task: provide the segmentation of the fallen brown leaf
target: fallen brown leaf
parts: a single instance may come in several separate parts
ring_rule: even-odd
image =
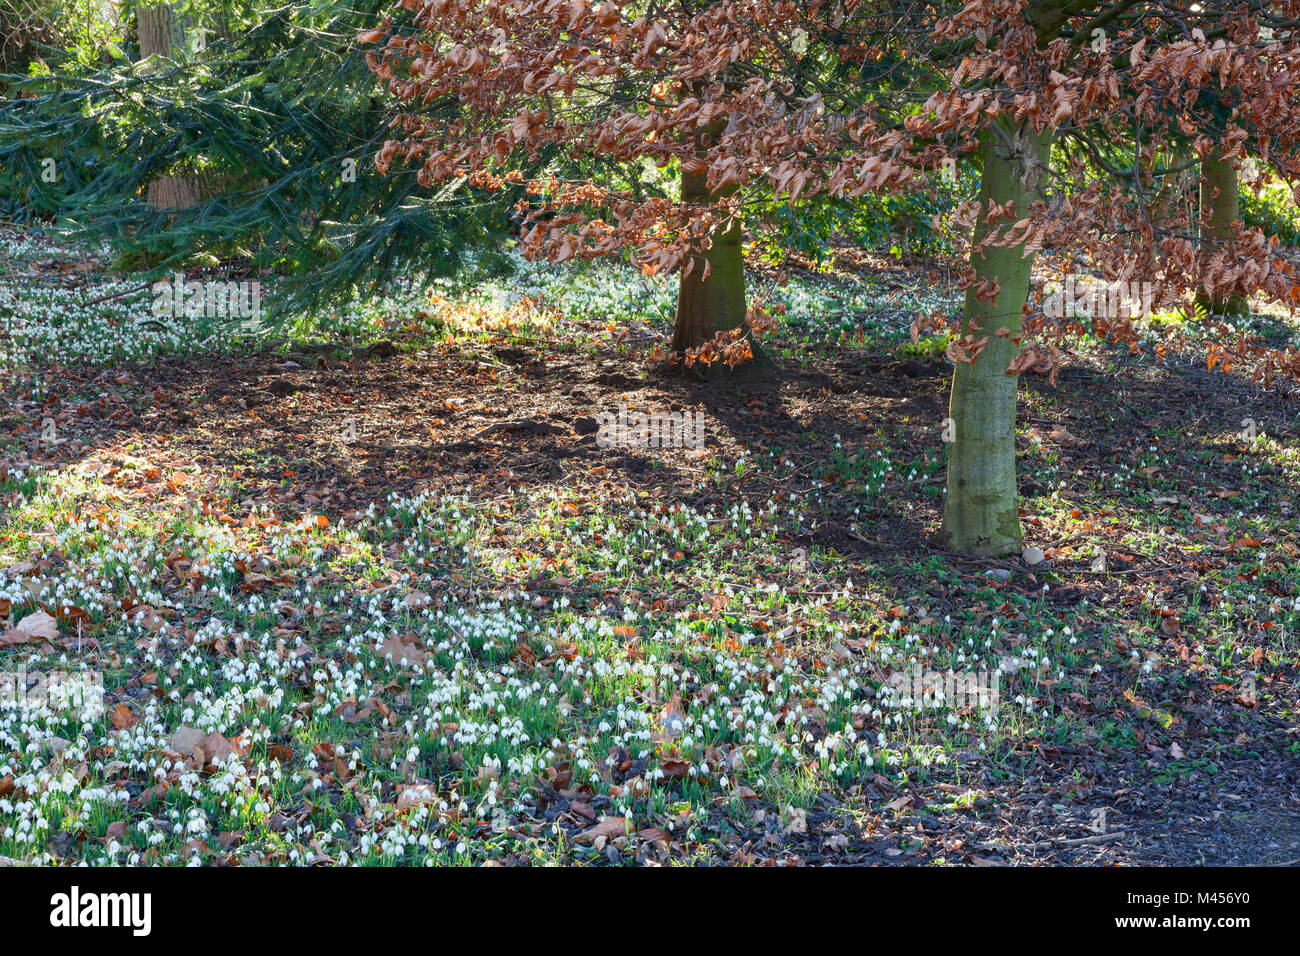
[[[125,703],[119,703],[112,713],[111,718],[111,724],[114,730],[122,730],[127,729],[135,725],[138,721],[136,715],[127,707]]]
[[[591,843],[601,837],[612,839],[626,834],[629,821],[624,817],[607,817],[592,827],[580,833],[576,838],[579,842]]]

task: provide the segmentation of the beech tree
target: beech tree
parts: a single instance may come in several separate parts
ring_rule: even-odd
[[[765,373],[770,367],[753,333],[769,319],[746,301],[742,243],[746,229],[759,228],[757,206],[774,195],[797,201],[841,144],[845,123],[876,84],[863,74],[889,71],[863,62],[860,33],[846,28],[855,3],[753,2],[593,3],[571,0],[407,0],[411,17],[399,24],[389,21],[358,38],[367,43],[387,40],[369,61],[400,101],[420,107],[450,96],[462,104],[461,119],[451,124],[429,122],[414,109],[394,118],[404,137],[388,141],[376,160],[383,171],[396,161],[419,164],[421,180],[432,186],[458,180],[486,190],[519,184],[524,255],[562,261],[627,253],[647,272],[679,271],[680,285],[672,355],[697,371]],[[900,163],[873,157],[841,191],[847,195],[902,188],[912,172]],[[555,166],[563,160],[596,162],[613,175],[565,177]],[[661,189],[651,166],[676,185]]]
[[[947,353],[954,367],[943,540],[962,553],[1007,554],[1020,549],[1015,453],[1017,382],[1023,372],[1055,376],[1071,338],[1085,331],[1136,344],[1141,313],[1049,318],[1032,309],[1031,276],[1041,251],[1086,251],[1105,281],[1152,283],[1151,307],[1259,296],[1294,305],[1300,300],[1294,263],[1271,238],[1237,221],[1225,169],[1236,170],[1248,155],[1290,184],[1300,172],[1296,95],[1300,87],[1300,2],[1203,3],[1173,8],[1156,0],[976,0],[918,5],[854,0],[731,0],[663,3],[574,0],[401,0],[405,13],[358,38],[378,45],[368,62],[407,109],[394,117],[395,134],[375,159],[381,170],[398,161],[417,164],[421,183],[519,189],[524,254],[561,261],[627,252],[646,270],[680,269],[682,289],[672,347],[684,362],[744,366],[758,356],[756,310],[743,307],[742,230],[763,228],[752,214],[760,198],[851,197],[924,188],[935,172],[960,160],[980,167],[981,194],[953,215],[971,236],[963,313]],[[1266,385],[1280,372],[1300,376],[1300,354],[1268,352],[1225,326],[1209,361],[1248,360]],[[1196,165],[1202,180],[1202,222],[1152,207],[1162,187]],[[639,187],[635,172],[647,160],[681,175],[677,194],[652,194]],[[583,157],[620,163],[624,177],[560,176],[558,163]],[[428,122],[421,110],[449,97],[463,106],[455,123]],[[912,332],[943,328],[943,316],[919,316]],[[1160,157],[1181,154],[1196,159],[1170,165]]]
[[[1240,220],[1240,186],[1237,166],[1215,149],[1202,158],[1199,195],[1200,225],[1206,238],[1221,243],[1231,242],[1235,237],[1234,224]],[[1228,293],[1216,297],[1201,291],[1196,299],[1211,315],[1240,316],[1250,313],[1246,298],[1240,294]]]
[[[1244,227],[1237,217],[1236,168],[1251,153],[1293,184],[1300,167],[1295,109],[1300,83],[1300,48],[1296,33],[1297,4],[1211,3],[1173,10],[1148,2],[977,2],[940,24],[934,35],[967,47],[948,93],[932,98],[923,126],[931,135],[979,130],[983,160],[982,193],[977,206],[961,336],[949,351],[956,365],[950,407],[956,440],[950,447],[943,536],[954,549],[999,555],[1020,549],[1020,532],[1014,468],[1015,375],[1033,369],[1055,377],[1068,336],[1081,331],[1101,332],[1116,340],[1134,343],[1139,312],[1095,316],[1089,324],[1027,316],[1030,269],[1041,249],[1088,250],[1106,280],[1150,283],[1153,308],[1185,303],[1190,294],[1219,305],[1260,295],[1294,306],[1299,299],[1294,258],[1279,254],[1276,240]],[[1156,214],[1151,201],[1163,182],[1182,170],[1153,163],[1155,153],[1183,141],[1202,160],[1200,222]],[[1300,373],[1300,357],[1290,350],[1272,356],[1238,336],[1232,348],[1256,360],[1258,378],[1269,383],[1275,372]],[[1117,144],[1128,147],[1132,159],[1118,167],[1103,156]],[[971,122],[972,109],[990,118]]]

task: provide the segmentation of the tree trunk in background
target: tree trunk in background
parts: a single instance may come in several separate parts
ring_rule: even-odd
[[[140,7],[136,12],[138,35],[142,59],[157,55],[174,58],[186,48],[185,24],[168,4]],[[154,210],[190,208],[203,200],[202,178],[196,173],[177,173],[157,177],[148,185],[148,203]]]
[[[185,48],[185,38],[184,25],[171,6],[164,4],[150,6],[142,6],[136,10],[138,35],[142,59],[155,55],[167,57],[174,57],[176,53]]]
[[[24,27],[13,12],[0,10],[0,73],[20,75],[27,73],[29,58]],[[6,84],[0,81],[0,94],[8,88]]]
[[[739,221],[734,220],[725,232],[715,236],[709,249],[696,255],[689,276],[684,269],[680,281],[674,334],[671,347],[673,353],[680,356],[687,348],[698,348],[719,333],[744,328],[747,311],[742,244],[743,230]],[[754,357],[731,369],[719,361],[710,366],[697,362],[691,370],[706,377],[764,377],[774,372],[774,366],[753,337],[752,332],[745,330]],[[682,173],[681,199],[685,203],[702,203],[710,200],[705,174]],[[708,265],[708,278],[704,279],[706,261]]]
[[[1003,327],[1013,335],[1021,331],[1034,257],[1022,258],[1023,247],[972,249],[970,262],[979,280],[996,278],[1000,290],[995,302],[977,300],[974,288],[967,290],[961,332],[990,340],[973,364],[956,363],[950,399],[951,437],[948,447],[947,489],[941,537],[947,546],[958,552],[985,555],[1005,555],[1019,551],[1021,544],[1015,464],[1015,431],[1018,376],[1005,373],[1019,347],[996,332]],[[1040,134],[1026,128],[1019,133],[1017,155],[1010,155],[998,138],[987,138],[983,150],[984,163],[980,195],[984,209],[1014,201],[1016,215],[995,225],[1005,226],[1026,215],[1051,149],[1051,132]],[[988,233],[990,227],[980,215],[972,240],[978,244]],[[1017,134],[1015,126],[1003,126],[1009,139]],[[980,328],[971,332],[972,319]]]
[[[1229,242],[1236,238],[1231,224],[1240,218],[1240,199],[1237,169],[1216,150],[1203,159],[1200,187],[1201,238],[1222,242]],[[1197,303],[1212,315],[1227,316],[1245,316],[1250,314],[1248,302],[1243,296],[1230,296],[1224,299],[1212,300],[1202,293],[1197,295]]]

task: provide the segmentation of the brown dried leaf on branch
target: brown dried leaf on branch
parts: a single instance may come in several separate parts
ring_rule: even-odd
[[[1239,168],[1247,157],[1282,183],[1300,180],[1300,126],[1294,123],[1294,91],[1300,83],[1300,17],[1266,5],[1246,18],[1213,3],[1116,20],[1105,2],[1085,3],[1049,27],[1025,4],[974,0],[949,13],[829,0],[743,0],[653,8],[589,0],[409,0],[415,29],[384,24],[360,34],[371,68],[404,105],[375,161],[381,171],[398,161],[412,165],[425,187],[467,181],[484,190],[516,189],[523,255],[560,262],[624,254],[649,273],[691,268],[722,224],[740,216],[747,232],[776,228],[780,203],[932,190],[936,171],[987,146],[1011,157],[1018,171],[1012,184],[1024,197],[994,195],[961,204],[946,218],[954,229],[985,228],[984,248],[1018,249],[1026,260],[1044,249],[1088,252],[1104,276],[1151,280],[1166,305],[1197,291],[1212,300],[1245,295],[1299,306],[1297,255],[1254,227],[1202,229],[1186,202],[1199,174],[1184,158]],[[631,186],[636,176],[562,179],[540,158],[552,154],[634,172],[648,165],[691,178],[693,194],[680,201]],[[1295,356],[1264,348],[1249,359],[1257,378],[1300,375]],[[744,361],[747,345],[714,343],[685,361]],[[1034,350],[1022,367],[1055,373],[1058,351]],[[1061,147],[1048,163],[1034,153],[1034,138],[1053,130]],[[995,301],[1006,276],[985,276],[976,287],[977,301]],[[1055,349],[1090,329],[1084,321],[1057,325]],[[1101,49],[1083,28],[1100,18],[1108,21]],[[939,82],[918,112],[910,96],[937,77]],[[957,344],[949,357],[970,362],[979,350]],[[1122,323],[1099,330],[1136,344]],[[1136,152],[1130,168],[1102,157]],[[440,101],[457,105],[451,117],[427,107]]]

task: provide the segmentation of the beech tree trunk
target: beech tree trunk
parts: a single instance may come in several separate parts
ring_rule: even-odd
[[[950,399],[951,440],[948,444],[947,491],[941,537],[946,545],[957,552],[984,555],[1006,555],[1020,551],[1021,543],[1015,463],[1015,432],[1018,377],[1005,372],[1020,349],[997,330],[1006,329],[1013,335],[1021,331],[1034,257],[1023,257],[1024,247],[972,249],[970,263],[979,279],[996,280],[1000,291],[994,303],[976,299],[974,288],[967,290],[961,331],[990,341],[972,364],[956,363]],[[988,135],[983,148],[984,163],[980,195],[984,208],[1013,202],[1017,215],[994,224],[1005,227],[1026,215],[1050,155],[1052,134],[1004,124],[1006,139],[1016,138],[1016,149],[1010,152],[998,136]],[[974,230],[973,242],[978,244],[991,229],[981,215]]]
[[[745,325],[747,311],[742,244],[743,230],[739,221],[733,220],[725,232],[714,236],[710,247],[696,254],[690,271],[683,270],[680,280],[672,352],[679,357],[685,350],[699,347],[719,333],[744,328],[753,357],[733,368],[718,361],[709,366],[697,362],[692,369],[697,375],[711,377],[762,377],[773,373],[775,368]],[[682,173],[681,198],[684,203],[702,203],[710,200],[705,174]],[[708,278],[704,278],[706,262],[708,266]]]
[[[1216,150],[1205,157],[1202,163],[1202,174],[1200,184],[1200,205],[1202,237],[1219,242],[1232,241],[1236,236],[1231,224],[1240,218],[1238,174],[1236,168]],[[1197,302],[1213,315],[1226,316],[1244,316],[1250,313],[1248,302],[1243,296],[1231,296],[1221,299],[1212,299],[1202,293],[1197,295]]]
[[[172,7],[166,4],[138,8],[136,12],[138,35],[142,59],[154,56],[175,57],[186,48],[185,25]],[[204,196],[202,177],[196,173],[176,173],[157,177],[148,185],[148,200],[150,207],[156,210],[189,208],[199,204]]]

